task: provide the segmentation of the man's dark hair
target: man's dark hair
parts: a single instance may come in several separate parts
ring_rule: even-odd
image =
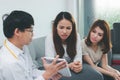
[[[9,38],[13,37],[15,29],[17,28],[21,31],[23,31],[27,28],[31,28],[32,25],[34,25],[34,21],[33,18],[29,13],[22,11],[14,10],[16,11],[12,11],[10,14],[6,15],[7,14],[3,15],[3,29],[4,35],[8,38]]]

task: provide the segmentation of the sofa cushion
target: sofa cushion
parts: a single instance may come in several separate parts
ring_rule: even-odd
[[[120,54],[113,53],[112,58],[112,65],[120,65]]]
[[[41,57],[44,57],[45,55],[45,37],[46,36],[34,39],[33,40],[29,46],[28,45],[30,52],[30,54],[33,60],[34,64],[35,64],[39,67],[42,67],[43,66],[42,63]]]
[[[113,53],[120,53],[120,23],[114,23],[113,26],[113,34],[112,32],[113,38],[113,42],[114,40],[113,45]]]
[[[112,60],[112,65],[120,65],[120,60]]]

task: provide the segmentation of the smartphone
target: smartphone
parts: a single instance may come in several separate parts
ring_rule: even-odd
[[[52,61],[56,58],[48,57],[44,57],[44,58],[47,62],[48,63],[52,63]],[[62,61],[67,61],[65,59],[57,58],[59,59],[55,62],[58,63]]]
[[[58,58],[58,59],[56,63],[58,63],[62,61],[65,61],[67,66],[64,68],[58,71],[58,73],[59,73],[63,76],[67,77],[71,77],[71,73],[67,63],[65,59]],[[47,62],[48,63],[52,63],[52,61],[56,58],[48,57],[44,57],[44,58]]]

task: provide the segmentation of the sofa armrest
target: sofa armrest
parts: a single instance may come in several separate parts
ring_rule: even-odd
[[[111,67],[112,63],[112,51],[111,49],[108,53],[108,63]]]

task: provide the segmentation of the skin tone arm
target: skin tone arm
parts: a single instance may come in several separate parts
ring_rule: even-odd
[[[111,72],[111,76],[115,78],[115,80],[120,80],[120,72],[117,70],[108,65],[108,59],[107,54],[104,54],[102,57],[102,68],[110,72]]]
[[[71,62],[69,65],[69,68],[73,71],[77,73],[81,71],[82,69],[82,63],[79,62],[81,61],[73,61],[75,62]]]
[[[120,76],[119,78],[120,74],[119,73],[115,73],[113,68],[109,66],[108,67],[107,59],[107,55],[105,54],[103,54],[102,59],[102,67],[99,67],[93,63],[93,62],[89,56],[90,55],[85,55],[84,54],[83,59],[94,68],[102,73],[113,77],[114,78],[116,79],[114,80],[120,80]],[[111,69],[111,70],[110,71],[110,69]]]
[[[56,57],[51,64],[47,64],[46,60],[43,58],[42,58],[44,69],[45,67],[45,72],[43,74],[44,79],[47,80],[51,78],[54,80],[57,80],[61,78],[61,76],[58,72],[59,70],[65,67],[66,67],[66,62],[64,61],[57,63],[56,62],[59,57],[60,56],[56,56]]]

